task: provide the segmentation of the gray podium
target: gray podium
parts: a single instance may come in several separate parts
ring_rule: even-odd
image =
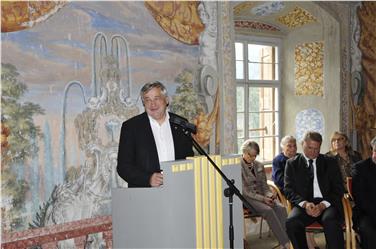
[[[201,156],[190,159],[163,163],[161,167],[164,173],[164,186],[157,188],[120,188],[112,189],[113,248],[229,248],[229,215],[228,198],[223,196],[223,190],[228,186],[206,158]],[[236,187],[241,191],[241,175],[240,158],[237,154],[233,156],[212,156],[212,158],[230,180],[234,178]],[[234,231],[235,236],[234,241],[235,248],[243,248],[243,214],[241,201],[234,195],[233,215]]]

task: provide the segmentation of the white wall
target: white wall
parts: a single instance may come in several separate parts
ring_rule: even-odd
[[[323,144],[320,151],[324,153],[329,150],[329,141],[331,133],[339,129],[340,125],[340,70],[339,23],[318,6],[314,4],[307,4],[307,10],[315,16],[319,18],[317,24],[311,24],[305,25],[301,28],[297,28],[287,34],[283,41],[283,53],[282,57],[283,61],[281,96],[282,118],[281,116],[282,128],[282,135],[287,134],[295,135],[295,120],[296,116],[300,111],[311,108],[317,109],[323,113],[325,127],[324,131]],[[294,52],[296,45],[307,42],[312,42],[315,41],[324,41],[324,96],[295,96],[294,67]],[[298,148],[301,152],[300,144]]]

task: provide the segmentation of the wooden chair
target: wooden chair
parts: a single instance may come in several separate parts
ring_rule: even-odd
[[[257,218],[260,218],[259,238],[261,239],[262,237],[262,232],[263,216],[259,215],[253,214],[252,213],[249,209],[244,206],[243,207],[244,225],[244,239],[246,236],[246,219],[250,219],[251,220],[255,223],[257,223]]]
[[[267,183],[268,185],[272,190],[273,191],[277,193],[277,196],[280,202],[283,206],[287,208],[287,200],[283,193],[280,190],[275,184],[273,181],[269,180],[267,180]]]
[[[250,219],[255,223],[257,223],[257,218],[261,218],[260,219],[259,238],[262,238],[262,227],[264,218],[260,215],[256,215],[251,213],[245,206],[243,206],[244,226],[244,239],[246,235],[246,226],[245,221],[246,219]],[[283,205],[286,207],[287,201],[286,203],[286,199],[275,184],[274,183],[273,181],[268,180],[267,183],[271,190],[276,192],[278,197],[282,204]],[[268,231],[268,235],[269,237],[271,236],[270,232],[270,228]]]
[[[353,247],[352,238],[352,232],[351,223],[352,225],[351,216],[351,206],[348,198],[345,194],[342,200],[343,207],[344,213],[344,221],[343,230],[345,234],[345,241],[346,249],[352,249],[350,248],[356,249]],[[324,230],[321,224],[317,222],[315,222],[305,227],[308,233],[309,232],[320,233],[324,232]],[[287,199],[288,213],[290,213],[292,209],[292,205],[291,204]],[[291,249],[293,249],[293,247],[291,244]]]
[[[346,184],[348,193],[352,200],[353,200],[352,189],[352,177],[346,177]]]
[[[356,249],[356,245],[357,239],[356,240],[357,235],[356,231],[353,229],[352,212],[352,206],[350,200],[348,203],[349,205],[347,206],[349,215],[351,230],[351,247],[352,249]],[[349,199],[354,200],[353,198],[352,189],[352,177],[346,177],[346,182],[348,194]]]

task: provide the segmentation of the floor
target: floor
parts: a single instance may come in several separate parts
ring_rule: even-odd
[[[246,242],[248,247],[244,247],[244,248],[251,249],[268,249],[279,248],[278,242],[271,231],[269,234],[269,229],[265,221],[264,221],[262,229],[262,236],[263,237],[259,238],[259,232],[260,224],[259,220],[255,223],[247,218],[245,227],[247,232],[246,233]],[[317,233],[313,235],[316,243],[319,247],[321,249],[325,249],[326,247],[326,243],[325,238],[323,233]],[[359,248],[359,245],[357,245],[357,248]]]
[[[280,248],[277,246],[279,246],[278,242],[275,238],[273,234],[271,233],[270,237],[267,232],[262,234],[262,238],[259,238],[258,235],[254,235],[248,234],[246,240],[247,238],[248,249],[265,249]],[[323,234],[315,234],[315,240],[317,244],[321,249],[325,249],[325,239]]]

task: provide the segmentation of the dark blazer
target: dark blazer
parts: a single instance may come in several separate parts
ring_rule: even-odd
[[[354,199],[355,203],[355,207],[353,209],[353,216],[354,224],[358,224],[358,218],[364,216],[368,216],[371,220],[375,227],[376,225],[376,214],[375,210],[376,202],[376,179],[375,181],[376,173],[376,164],[369,158],[353,165],[352,170],[352,192]]]
[[[285,181],[284,190],[287,199],[295,206],[299,206],[298,204],[303,201],[312,201],[313,196],[310,196],[310,189],[313,187],[310,180],[307,166],[307,162],[303,154],[294,156],[296,157],[288,159],[286,163],[284,183]],[[319,186],[324,199],[333,205],[343,217],[342,198],[344,194],[344,190],[341,175],[337,161],[333,158],[320,154],[316,160],[317,177]]]
[[[284,174],[286,162],[289,158],[284,155],[282,151],[281,153],[274,158],[272,162],[272,179],[273,181],[280,190],[281,191],[284,193]]]
[[[149,119],[146,112],[145,112],[124,122],[122,125],[119,144],[117,169],[118,175],[128,182],[128,187],[150,187],[149,180],[152,174],[159,171],[160,167],[157,149]],[[174,144],[175,152],[175,159],[185,159],[186,157],[194,155],[192,148],[192,140],[182,132],[180,128],[170,122]],[[169,112],[170,117],[176,115]]]

